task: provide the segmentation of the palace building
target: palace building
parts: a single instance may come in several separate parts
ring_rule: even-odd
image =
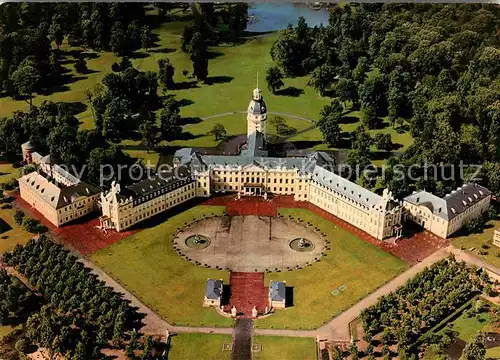
[[[195,197],[207,197],[219,193],[233,193],[239,196],[260,196],[266,199],[271,195],[291,195],[298,201],[307,201],[359,228],[378,239],[401,236],[402,229],[401,222],[403,207],[386,189],[380,196],[334,173],[334,161],[326,152],[315,152],[303,157],[269,157],[266,148],[267,107],[260,91],[257,87],[253,92],[247,113],[247,142],[238,156],[220,155],[205,155],[191,148],[180,149],[175,153],[173,162],[174,168],[170,173],[160,174],[154,178],[141,181],[122,190],[118,184],[113,183],[110,191],[101,195],[101,204],[102,210],[101,225],[105,228],[111,228],[120,231],[128,228],[139,222]]]
[[[488,210],[491,198],[491,192],[487,189],[475,183],[471,183],[462,186],[441,198],[422,190],[404,198],[403,202],[406,218],[418,224],[427,230],[443,238],[447,238],[454,233],[464,227],[467,222],[479,216]]]
[[[49,221],[57,227],[82,217],[98,209],[98,200],[100,196],[101,189],[81,181],[60,166],[54,163],[54,160],[49,156],[43,156],[33,150],[35,149],[29,142],[22,145],[23,154],[23,158],[26,163],[36,166],[37,170],[25,175],[18,179],[21,198],[43,215]]]

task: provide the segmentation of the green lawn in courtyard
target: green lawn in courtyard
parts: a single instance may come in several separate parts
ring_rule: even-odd
[[[226,284],[228,280],[228,272],[203,268],[190,263],[181,258],[173,249],[171,239],[173,233],[185,223],[190,222],[195,218],[201,219],[204,215],[221,214],[225,211],[225,207],[213,206],[196,206],[177,215],[172,216],[160,224],[141,231],[92,255],[91,259],[106,272],[117,280],[146,304],[171,323],[176,325],[197,326],[232,326],[233,320],[220,316],[214,309],[202,307],[205,290],[205,285],[207,278],[222,278]]]
[[[267,336],[255,336],[252,343],[262,345],[262,352],[254,352],[252,358],[254,360],[316,360],[316,349],[315,340],[311,338],[281,337]]]
[[[232,339],[231,335],[183,333],[172,336],[170,342],[170,349],[168,355],[169,360],[231,360],[231,351],[222,351],[223,344],[232,344]]]
[[[298,270],[266,274],[266,285],[271,280],[285,280],[288,287],[293,287],[293,306],[284,310],[278,311],[271,316],[256,321],[256,326],[260,328],[293,329],[311,329],[319,327],[344,310],[350,307],[407,268],[405,262],[366,242],[349,232],[307,210],[301,209],[280,209],[279,213],[286,217],[290,215],[294,217],[313,224],[326,234],[330,242],[330,250],[326,251],[327,255],[311,266]],[[346,289],[335,296],[330,292],[344,285]]]
[[[462,248],[466,251],[469,252],[495,266],[500,267],[500,249],[493,245],[492,242],[494,230],[500,228],[500,220],[490,220],[487,224],[487,228],[478,234],[470,234],[458,236],[452,239],[453,245],[458,248]],[[484,255],[479,255],[480,250],[487,253]],[[481,245],[485,245],[489,247],[488,249],[483,249]]]

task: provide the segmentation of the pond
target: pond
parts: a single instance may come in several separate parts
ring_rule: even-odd
[[[249,4],[248,14],[250,19],[246,30],[250,32],[266,32],[284,29],[290,24],[295,26],[300,16],[304,17],[308,25],[312,27],[322,24],[325,26],[328,24],[328,12],[325,7],[318,10],[313,10],[308,8],[307,4],[301,3],[261,3],[257,4]]]

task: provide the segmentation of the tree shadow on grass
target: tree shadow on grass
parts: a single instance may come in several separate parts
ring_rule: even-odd
[[[71,113],[74,115],[79,114],[87,110],[88,106],[86,104],[76,101],[78,102],[64,102],[65,105],[71,109]]]
[[[307,149],[312,148],[315,146],[322,144],[322,141],[311,141],[305,140],[307,141],[293,141],[291,142],[296,149],[299,150]]]
[[[276,95],[283,96],[298,97],[303,94],[304,94],[304,90],[291,86],[275,92]]]
[[[145,52],[133,52],[127,55],[129,59],[141,59],[145,58],[150,57],[150,54]]]
[[[344,116],[340,119],[339,123],[342,124],[352,124],[357,123],[361,120],[357,117],[351,116]]]
[[[180,99],[182,100],[177,100],[177,103],[179,107],[183,107],[188,106],[194,104],[194,101],[193,101],[189,99]]]
[[[207,57],[210,61],[210,59],[214,59],[225,55],[224,53],[215,51],[208,51],[207,53]]]
[[[195,135],[190,132],[185,131],[187,132],[183,132],[175,139],[178,140],[191,140],[199,138],[204,136],[206,136],[202,134],[196,135]]]
[[[170,48],[164,47],[163,48],[153,49],[149,50],[150,53],[158,53],[167,54],[172,53],[177,51],[178,50],[174,48]]]
[[[213,76],[207,78],[206,83],[210,85],[223,83],[227,83],[231,82],[234,78],[235,77],[227,76]]]
[[[178,90],[184,90],[188,89],[197,88],[199,87],[197,81],[193,80],[194,81],[188,81],[177,83],[175,85],[175,89]]]
[[[294,305],[294,287],[288,286],[286,286],[285,295],[285,306],[286,308],[293,307]]]
[[[194,124],[201,123],[202,121],[203,120],[199,117],[182,117],[180,121],[181,125]]]

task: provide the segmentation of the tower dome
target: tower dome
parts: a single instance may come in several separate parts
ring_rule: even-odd
[[[253,93],[252,99],[249,104],[248,110],[248,114],[253,115],[261,115],[266,113],[267,112],[267,108],[262,96],[261,92],[259,88],[254,88]]]
[[[260,90],[257,86],[253,91],[251,100],[248,107],[247,114],[247,126],[248,124],[247,134],[248,138],[252,133],[260,132],[265,138],[266,136],[267,107]]]

